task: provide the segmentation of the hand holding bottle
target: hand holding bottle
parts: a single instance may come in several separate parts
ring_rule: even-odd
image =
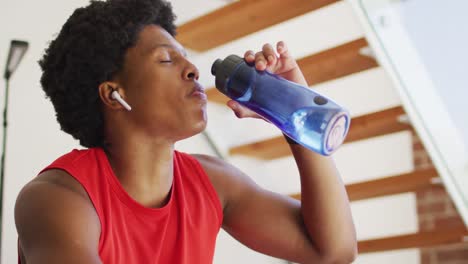
[[[247,51],[242,58],[236,55],[230,55],[223,60],[219,59],[214,62],[212,68],[212,73],[215,77],[216,88],[232,99],[227,105],[241,118],[246,117],[261,118],[270,122],[279,128],[283,133],[296,142],[310,149],[323,155],[330,155],[341,145],[348,131],[350,123],[349,113],[343,108],[331,100],[308,88],[305,78],[283,42],[278,42],[276,53],[270,44],[265,44],[260,52]]]
[[[306,86],[308,86],[306,81],[296,61],[292,56],[287,46],[283,41],[279,41],[276,45],[276,51],[270,43],[263,44],[262,51],[255,52],[251,50],[246,51],[244,55],[244,60],[251,65],[255,65],[255,68],[260,71],[268,71],[290,81]],[[238,118],[243,118],[247,117],[265,119],[253,111],[233,100],[229,100],[227,104],[234,112]]]

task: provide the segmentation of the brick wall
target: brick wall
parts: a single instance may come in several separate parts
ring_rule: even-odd
[[[439,229],[460,227],[464,225],[462,220],[455,208],[443,185],[432,188],[416,192],[419,224],[419,229],[422,231],[441,230]],[[421,249],[421,264],[468,264],[468,243],[460,243],[442,246],[425,248]],[[423,169],[433,167],[431,160],[417,135],[413,134],[413,141],[414,161],[415,169]]]

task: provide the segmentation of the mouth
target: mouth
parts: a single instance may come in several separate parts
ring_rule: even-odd
[[[196,83],[192,90],[190,94],[190,97],[197,97],[201,99],[206,100],[207,98],[206,94],[203,87],[200,84]]]

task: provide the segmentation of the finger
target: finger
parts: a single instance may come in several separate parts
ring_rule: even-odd
[[[280,58],[285,59],[283,58],[288,58],[292,56],[285,42],[283,41],[279,41],[277,44],[277,51],[280,56]]]
[[[255,53],[251,50],[249,50],[245,52],[244,56],[244,60],[249,64],[253,64],[255,60]]]
[[[268,43],[265,43],[262,48],[263,54],[266,59],[268,63],[268,65],[274,65],[276,61],[277,56],[274,49],[272,45]]]
[[[252,111],[233,100],[229,100],[227,104],[234,112],[234,113],[238,118],[255,117],[256,117],[256,114]]]
[[[255,66],[257,70],[264,71],[266,69],[267,65],[267,61],[264,55],[263,56],[263,52],[257,52],[255,55]]]

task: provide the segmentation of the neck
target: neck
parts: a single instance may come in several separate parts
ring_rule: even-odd
[[[135,200],[144,206],[149,207],[162,207],[167,203],[173,180],[173,165],[174,143],[166,140],[148,140],[145,142],[141,140],[127,140],[126,142],[109,139],[110,144],[106,145],[105,151],[114,173],[127,193]]]

